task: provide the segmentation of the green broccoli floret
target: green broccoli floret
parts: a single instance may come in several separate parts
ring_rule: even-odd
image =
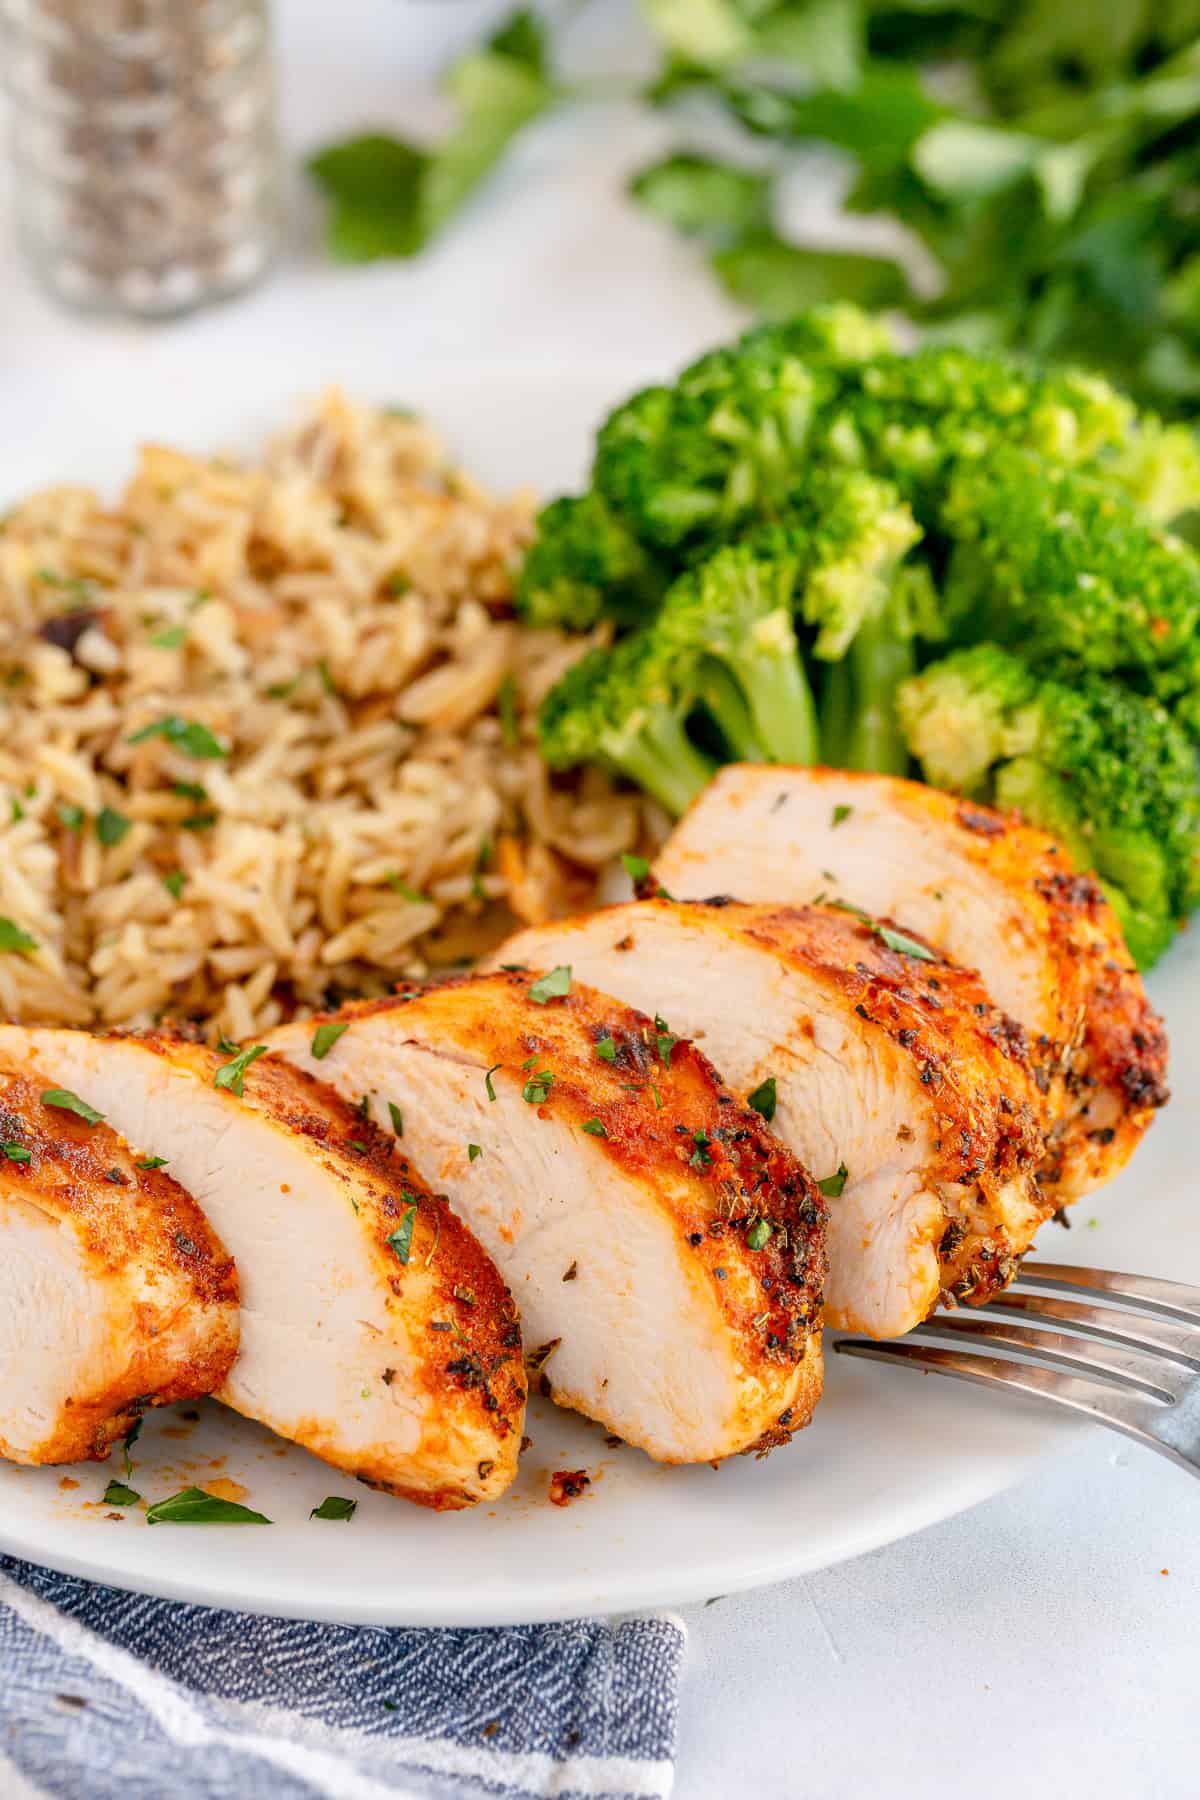
[[[574,664],[546,695],[539,712],[538,729],[542,755],[551,768],[567,768],[583,762],[600,762],[623,774],[654,797],[673,815],[681,813],[709,781],[716,765],[689,738],[685,724],[696,703],[697,656],[671,659],[650,627],[624,638],[611,650],[595,649]]]
[[[956,634],[965,639],[993,639],[1018,645],[1027,661],[1056,662],[1105,671],[1152,669],[1171,662],[1186,650],[1200,621],[1200,558],[1190,546],[1158,528],[1107,481],[1010,447],[997,450],[987,463],[962,468],[951,483],[941,513],[940,525],[954,545],[945,583],[946,610]]]
[[[1187,738],[1159,704],[1098,675],[1086,674],[1070,685],[1042,678],[999,645],[981,644],[936,662],[901,686],[897,708],[908,743],[929,782],[1017,810],[1061,841],[1079,867],[1096,870],[1120,918],[1132,953],[1141,966],[1149,966],[1171,941],[1178,918],[1195,904],[1200,825],[1194,754]]]
[[[544,508],[537,518],[537,535],[524,560],[517,591],[517,608],[528,623],[535,626],[587,631],[603,617],[632,624],[657,606],[667,579],[638,541],[593,492],[579,497],[561,497]]]
[[[866,618],[842,659],[830,665],[821,694],[820,723],[822,761],[829,765],[863,771],[905,775],[909,769],[909,749],[897,715],[897,697],[902,684],[917,668],[917,639],[942,637],[940,603],[927,566],[914,563],[895,570],[879,607]]]
[[[687,369],[673,388],[646,388],[615,411],[599,431],[593,474],[595,488],[643,542],[677,553],[688,546],[728,536],[749,519],[775,516],[785,508],[819,408],[831,391],[831,379],[773,340],[763,345],[715,351]]]
[[[1143,416],[1123,444],[1102,459],[1098,470],[1121,487],[1146,514],[1159,524],[1168,525],[1183,515],[1200,511],[1200,439],[1192,428],[1183,424],[1166,424],[1152,416]]]
[[[673,584],[652,630],[670,664],[681,667],[698,658],[695,692],[716,720],[731,753],[742,760],[812,763],[818,753],[815,708],[793,622],[794,597],[809,545],[805,533],[797,532],[792,543],[781,529],[777,543],[760,552],[750,543],[724,547]]]
[[[821,421],[822,446],[834,459],[868,468],[895,481],[925,524],[945,473],[960,462],[990,457],[996,446],[1015,443],[1066,463],[1088,463],[1126,439],[1134,417],[1133,405],[1100,379],[1072,369],[1042,372],[1001,357],[987,356],[956,347],[929,347],[909,355],[891,354],[867,363],[842,404]]]
[[[818,363],[834,369],[851,369],[896,351],[895,337],[885,320],[848,303],[838,302],[806,309],[786,320],[757,326],[743,334],[738,344],[745,349],[778,348],[789,354],[800,356],[808,363]]]

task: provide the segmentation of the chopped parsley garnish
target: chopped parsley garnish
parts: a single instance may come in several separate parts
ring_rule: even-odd
[[[154,1170],[166,1166],[168,1159],[160,1156],[149,1156],[136,1162],[135,1166],[142,1170]]]
[[[624,868],[635,886],[645,880],[650,875],[650,865],[647,859],[641,856],[630,853],[622,853],[621,860]]]
[[[27,952],[37,949],[38,941],[11,919],[0,915],[0,952]]]
[[[521,963],[504,963],[499,965],[499,969],[503,972],[527,972],[528,965]]]
[[[614,1040],[610,1034],[605,1034],[596,1043],[596,1053],[599,1058],[609,1063],[614,1063],[617,1055],[617,1048]]]
[[[679,1040],[677,1035],[671,1033],[665,1021],[661,1016],[656,1014],[654,1021],[655,1028],[657,1035],[657,1048],[660,1060],[664,1067],[670,1068],[672,1052]]]
[[[493,847],[489,839],[484,839],[480,843],[477,853],[471,883],[471,896],[480,901],[486,900],[487,896],[482,881],[482,875],[492,863]]]
[[[404,1132],[403,1114],[400,1107],[392,1101],[388,1101],[387,1106],[394,1134],[398,1138],[402,1137]]]
[[[274,699],[286,699],[291,697],[298,687],[301,677],[299,673],[289,679],[273,684],[267,687],[265,691],[267,697]]]
[[[96,837],[104,847],[114,847],[122,841],[131,828],[131,819],[112,808],[105,805],[96,817],[95,824]]]
[[[171,791],[174,796],[188,799],[196,803],[204,803],[208,798],[208,794],[206,789],[202,784],[185,781],[174,781],[171,785]]]
[[[661,1095],[655,1083],[651,1082],[649,1085],[649,1090],[653,1098],[654,1104],[656,1110],[661,1110],[663,1106]]]
[[[338,688],[325,659],[320,659],[317,664],[317,669],[321,684],[325,692],[332,697],[337,697],[339,692]]]
[[[522,1070],[528,1070],[533,1068],[539,1059],[536,1052],[519,1065]]]
[[[507,674],[502,682],[497,695],[497,705],[501,726],[503,741],[510,748],[516,747],[519,741],[519,732],[515,683],[511,674]]]
[[[163,885],[175,900],[179,900],[187,878],[183,871],[177,869],[162,877]]]
[[[395,871],[387,871],[384,878],[390,888],[408,902],[412,904],[431,904],[430,897],[404,882]]]
[[[259,1044],[239,1052],[230,1062],[221,1066],[214,1075],[213,1087],[231,1090],[240,1099],[244,1093],[244,1081],[247,1070],[256,1059],[267,1052],[267,1046]],[[227,1040],[222,1040],[222,1049],[229,1048]]]
[[[822,1195],[828,1198],[837,1198],[842,1194],[848,1175],[848,1168],[843,1161],[833,1174],[820,1180],[816,1184]]]
[[[545,1004],[552,999],[564,997],[569,993],[572,979],[571,966],[559,965],[530,985],[528,992],[529,998],[537,1004]]]
[[[485,1091],[490,1102],[495,1102],[497,1098],[496,1092],[491,1078],[493,1074],[503,1067],[503,1064],[499,1063],[490,1068],[485,1075]]]
[[[139,1437],[143,1428],[144,1420],[140,1415],[134,1423],[122,1441],[122,1453],[125,1475],[127,1479],[132,1475],[133,1467],[131,1452]]]
[[[547,1101],[554,1076],[549,1070],[543,1069],[530,1077],[523,1087],[522,1092],[524,1100],[532,1105],[539,1105]]]
[[[831,824],[834,829],[839,826],[852,815],[853,807],[847,804],[839,804],[834,806],[831,819]]]
[[[218,1498],[197,1487],[189,1487],[149,1507],[145,1515],[148,1526],[164,1523],[185,1525],[202,1524],[272,1524],[265,1516],[238,1503]]]
[[[772,1228],[766,1220],[760,1218],[749,1228],[745,1240],[748,1248],[754,1251],[762,1250],[769,1241],[772,1234]]]
[[[141,1501],[142,1495],[130,1487],[114,1479],[109,1482],[104,1492],[103,1501],[105,1505],[122,1507],[136,1504]]]
[[[924,961],[936,961],[935,954],[925,945],[903,933],[882,925],[877,925],[875,930],[888,949]]]
[[[149,641],[153,647],[175,650],[182,647],[187,640],[188,628],[184,625],[176,625],[165,629],[151,637]]]
[[[777,1098],[776,1077],[768,1076],[747,1096],[747,1103],[754,1110],[769,1124],[773,1119],[777,1108]]]
[[[18,799],[15,796],[10,799],[11,822],[15,824],[21,822],[25,817],[25,810]]]
[[[217,821],[217,815],[211,812],[192,815],[180,821],[180,828],[191,831],[204,831],[213,828]]]
[[[338,1496],[327,1496],[320,1504],[310,1512],[310,1519],[317,1519],[335,1521],[349,1521],[355,1514],[358,1502],[354,1499]]]
[[[481,1146],[476,1143],[469,1143],[467,1147],[469,1161],[473,1162],[479,1158],[482,1154]]]
[[[368,1154],[368,1148],[365,1142],[357,1139],[349,1139],[347,1142],[347,1147],[362,1155]]]
[[[699,1169],[703,1169],[711,1165],[713,1159],[710,1148],[711,1140],[708,1134],[701,1130],[693,1133],[693,1142],[694,1148],[689,1160],[690,1166]]]
[[[77,834],[82,828],[85,817],[84,810],[76,805],[61,803],[56,810],[60,823],[68,830]]]
[[[608,1134],[605,1125],[598,1117],[592,1117],[583,1122],[581,1128],[584,1132],[597,1137],[607,1138]]]
[[[96,1125],[104,1121],[105,1115],[92,1107],[72,1091],[64,1088],[53,1088],[44,1091],[41,1096],[42,1104],[74,1113],[90,1125]]]
[[[30,1149],[16,1142],[9,1141],[0,1143],[0,1152],[10,1161],[25,1164],[30,1163],[32,1159]]]
[[[127,738],[127,743],[136,744],[154,738],[162,738],[185,754],[198,759],[224,759],[229,753],[208,727],[197,721],[185,720],[174,715],[170,715],[142,728]]]
[[[385,1240],[401,1263],[407,1265],[409,1260],[417,1210],[416,1200],[410,1195],[406,1194],[405,1199],[409,1201],[396,1228]]]
[[[349,1023],[335,1023],[327,1022],[318,1026],[311,1042],[310,1050],[314,1059],[322,1061],[349,1027]]]

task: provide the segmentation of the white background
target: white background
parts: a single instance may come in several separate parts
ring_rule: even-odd
[[[688,1610],[690,1653],[682,1706],[678,1791],[683,1800],[819,1795],[825,1800],[972,1795],[978,1800],[1200,1795],[1200,1486],[1121,1440],[1097,1435],[1042,1469],[1018,1490],[906,1542],[797,1583]],[[383,308],[394,322],[397,384],[406,364],[455,356],[516,362],[609,359],[657,373],[679,363],[740,323],[684,247],[624,202],[623,177],[674,136],[666,124],[602,101],[539,128],[443,242],[415,264],[339,270],[319,256],[315,210],[298,178],[289,197],[292,249],[271,282],[228,307],[155,329],[71,317],[51,307],[29,280],[0,216],[0,428],[15,388],[45,392],[48,413],[62,419],[74,371],[127,368],[133,412],[143,385],[168,383],[195,347],[260,345],[263,359],[292,356],[310,370]],[[276,9],[283,120],[293,168],[301,150],[368,123],[420,131],[438,124],[430,74],[500,9],[471,0],[354,0],[353,5],[281,0]],[[572,29],[574,58],[636,68],[645,51],[633,18],[597,0]],[[818,171],[796,179],[794,205],[820,208]],[[243,420],[246,395],[214,395],[214,419]],[[124,462],[128,430],[115,419],[112,436]]]

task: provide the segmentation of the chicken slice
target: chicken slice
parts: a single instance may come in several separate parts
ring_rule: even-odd
[[[992,1006],[977,976],[948,963],[912,938],[913,955],[889,946],[870,925],[845,910],[655,901],[641,901],[520,932],[497,954],[539,968],[567,964],[580,979],[667,1018],[709,1054],[737,1092],[754,1094],[780,1136],[808,1167],[837,1187],[839,1168],[848,1170],[841,1191],[829,1199],[829,1272],[825,1312],[827,1323],[882,1337],[902,1334],[928,1315],[943,1292],[979,1301],[1012,1278],[1015,1262],[1052,1206],[1040,1195],[1034,1174],[1043,1148],[1043,1104],[1026,1057],[1023,1031]]]
[[[100,1037],[72,1030],[0,1026],[0,1056],[16,1059],[42,1083],[69,1087],[109,1118],[129,1142],[161,1157],[195,1198],[237,1259],[242,1291],[241,1352],[218,1396],[237,1410],[377,1487],[436,1508],[457,1508],[501,1494],[515,1473],[523,1422],[525,1382],[516,1309],[493,1265],[439,1196],[432,1196],[401,1154],[393,1134],[380,1132],[345,1102],[281,1060],[263,1056],[245,1063],[239,1085],[229,1057],[168,1034]]]
[[[544,1390],[665,1462],[702,1461],[771,1445],[808,1421],[822,1384],[818,1307],[824,1271],[824,1208],[819,1192],[794,1157],[725,1091],[705,1058],[639,1013],[577,984],[550,997],[519,971],[452,980],[420,994],[348,1006],[332,1018],[345,1031],[319,1065],[311,1056],[312,1023],[287,1025],[270,1034],[273,1048],[333,1082],[344,1096],[366,1094],[379,1117],[390,1104],[403,1108],[406,1149],[485,1244],[514,1288]]]
[[[994,1002],[1026,1028],[1050,1105],[1051,1134],[1041,1180],[1065,1203],[1110,1180],[1124,1165],[1169,1094],[1165,1084],[1167,1045],[1162,1022],[1150,1006],[1114,915],[1094,878],[1076,873],[1055,840],[1019,820],[909,780],[827,769],[732,765],[722,770],[684,818],[656,861],[655,874],[666,890],[683,898],[729,893],[741,900],[801,905],[822,893],[852,901],[874,915],[888,915],[922,934],[959,964],[979,970]]]
[[[0,1456],[29,1465],[104,1459],[150,1406],[201,1397],[220,1387],[228,1375],[238,1347],[238,1284],[234,1264],[193,1199],[170,1176],[139,1162],[112,1128],[45,1100],[46,1083],[0,1068],[0,1271]]]

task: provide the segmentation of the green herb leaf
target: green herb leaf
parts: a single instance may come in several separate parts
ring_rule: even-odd
[[[813,305],[849,300],[867,309],[903,305],[908,295],[908,284],[898,264],[889,259],[851,252],[808,248],[790,243],[766,232],[745,238],[713,254],[711,266],[732,297],[768,317],[782,318]]]
[[[229,1063],[223,1065],[215,1072],[213,1085],[217,1088],[228,1089],[241,1099],[244,1092],[244,1078],[249,1067],[257,1058],[267,1053],[268,1045],[256,1045],[237,1053]]]
[[[630,853],[622,853],[621,861],[626,872],[635,886],[647,879],[650,873],[650,864],[646,858]]]
[[[21,822],[26,816],[24,808],[15,796],[10,799],[10,810],[11,822],[15,824]]]
[[[502,682],[497,695],[497,705],[503,741],[511,749],[519,744],[519,731],[516,690],[513,675],[507,674]]]
[[[31,1162],[32,1158],[30,1150],[26,1147],[14,1141],[0,1142],[0,1152],[10,1161],[18,1163],[27,1164]]]
[[[104,847],[114,847],[124,839],[131,827],[131,822],[125,815],[105,805],[95,819],[96,836]]]
[[[104,1493],[102,1503],[111,1506],[123,1507],[138,1504],[142,1498],[141,1494],[113,1478],[108,1484]]]
[[[660,1061],[664,1067],[670,1067],[673,1050],[679,1040],[677,1035],[671,1033],[666,1023],[657,1013],[654,1020],[655,1029],[657,1034],[657,1048]]]
[[[317,670],[322,687],[326,694],[332,697],[338,697],[339,690],[332,674],[325,659],[321,658],[317,664]]]
[[[426,236],[420,214],[421,187],[427,160],[425,154],[414,146],[384,133],[368,133],[325,148],[310,159],[307,167],[331,204],[326,243],[332,255],[342,261],[359,262],[388,257],[409,257],[422,247]]]
[[[126,741],[132,745],[160,737],[192,758],[213,760],[226,758],[229,753],[208,727],[196,721],[185,720],[172,714],[144,727],[129,736]]]
[[[169,649],[177,649],[183,646],[187,640],[188,630],[185,625],[176,625],[163,630],[150,638],[149,642],[154,647]]]
[[[753,1251],[763,1250],[770,1239],[773,1231],[767,1220],[759,1219],[751,1226],[746,1235],[746,1246]]]
[[[904,933],[881,924],[876,927],[877,934],[890,950],[924,961],[936,961],[935,953],[926,946]]]
[[[834,829],[839,826],[852,815],[853,807],[847,804],[838,804],[832,810],[831,825]]]
[[[617,1055],[617,1046],[611,1035],[606,1034],[596,1041],[596,1053],[599,1058],[609,1063],[615,1063]]]
[[[483,1153],[480,1145],[476,1143],[469,1143],[467,1147],[469,1162],[473,1162],[483,1155]]]
[[[545,1004],[552,999],[565,997],[569,993],[571,986],[572,974],[570,966],[559,965],[531,984],[528,991],[529,999],[538,1004]]]
[[[549,1070],[543,1069],[532,1076],[523,1086],[522,1093],[526,1102],[533,1105],[539,1105],[547,1102],[554,1077]]]
[[[268,1524],[273,1523],[263,1515],[237,1503],[215,1497],[196,1487],[187,1487],[176,1494],[149,1507],[145,1516],[148,1525],[168,1524],[189,1525],[216,1524]]]
[[[640,171],[630,183],[630,193],[650,212],[685,236],[699,237],[716,245],[769,227],[771,175],[695,154],[674,154]]]
[[[413,1199],[402,1214],[396,1228],[385,1240],[401,1263],[407,1265],[409,1259],[418,1204]]]
[[[393,871],[387,871],[384,878],[390,888],[411,904],[431,904],[429,896],[407,884]]]
[[[697,1131],[692,1134],[694,1148],[689,1160],[690,1166],[699,1169],[703,1169],[711,1165],[713,1159],[710,1148],[711,1140],[708,1134],[703,1131]]]
[[[400,1107],[392,1101],[388,1101],[387,1106],[394,1134],[398,1138],[403,1137],[404,1133],[403,1115]]]
[[[773,1119],[777,1108],[776,1077],[768,1076],[747,1096],[747,1103],[754,1110],[769,1124]]]
[[[188,799],[198,804],[205,802],[208,798],[207,790],[202,784],[185,781],[174,781],[171,785],[171,791],[174,796]]]
[[[64,828],[74,833],[78,833],[82,828],[85,818],[85,814],[82,808],[76,805],[61,803],[56,809],[57,815]]]
[[[87,1123],[94,1126],[104,1121],[106,1115],[97,1111],[72,1091],[64,1088],[52,1088],[42,1092],[41,1099],[45,1105],[76,1114]]]
[[[198,832],[208,830],[214,827],[217,821],[216,813],[209,813],[195,815],[185,818],[179,822],[182,829]]]
[[[0,916],[0,952],[27,952],[38,949],[38,941],[10,918]]]
[[[649,1087],[654,1103],[655,1110],[661,1110],[664,1104],[659,1091],[655,1083],[651,1082]]]
[[[598,1117],[592,1117],[582,1123],[581,1129],[588,1134],[606,1139],[608,1135],[605,1125]]]
[[[135,1166],[139,1169],[149,1171],[165,1167],[168,1159],[160,1156],[149,1156],[137,1161]]]
[[[163,885],[175,900],[179,900],[186,882],[186,876],[182,870],[175,870],[162,877]]]
[[[310,1050],[314,1059],[323,1060],[349,1027],[349,1021],[341,1023],[329,1022],[318,1025],[311,1042]]]
[[[140,1415],[122,1440],[122,1453],[124,1469],[124,1473],[127,1479],[132,1475],[133,1467],[131,1452],[143,1429],[144,1419]]]
[[[485,1075],[485,1088],[489,1102],[495,1102],[497,1098],[496,1092],[491,1078],[493,1074],[504,1066],[500,1062],[488,1069]]]
[[[848,1175],[847,1166],[842,1161],[835,1173],[818,1181],[817,1185],[822,1195],[828,1198],[837,1198],[842,1194]]]
[[[357,1500],[339,1496],[327,1496],[320,1504],[310,1512],[310,1519],[337,1521],[348,1521],[353,1518],[357,1508]]]

